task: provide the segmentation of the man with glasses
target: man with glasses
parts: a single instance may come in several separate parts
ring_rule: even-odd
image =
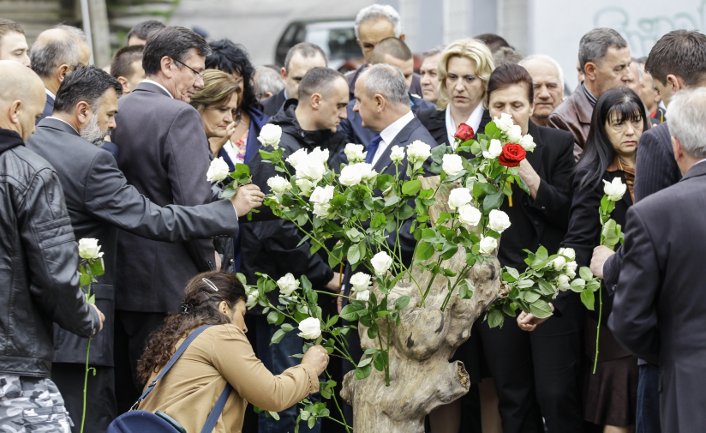
[[[210,157],[208,144],[199,113],[188,103],[194,93],[204,85],[202,74],[210,49],[203,38],[187,28],[169,26],[155,33],[148,41],[144,49],[142,64],[146,77],[133,92],[120,98],[112,139],[120,150],[117,161],[127,180],[151,201],[161,206],[173,204],[191,206],[211,202],[211,184],[205,179]],[[121,230],[118,235],[117,253],[118,261],[114,276],[116,293],[115,360],[116,389],[119,411],[127,410],[136,399],[143,384],[133,383],[136,361],[142,354],[148,335],[159,326],[167,313],[176,311],[186,283],[194,274],[215,268],[215,255],[212,241],[207,239],[171,243],[150,240]]]
[[[65,25],[58,25],[39,34],[30,51],[31,67],[43,81],[47,98],[44,110],[39,120],[50,115],[53,111],[55,96],[61,83],[67,74],[71,72],[77,65],[88,65],[90,58],[90,50],[84,33],[78,28]]]

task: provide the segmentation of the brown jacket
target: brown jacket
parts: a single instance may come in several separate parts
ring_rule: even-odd
[[[590,101],[582,84],[579,84],[571,95],[560,104],[549,117],[549,126],[555,128],[564,130],[570,132],[574,138],[574,156],[577,161],[581,154],[586,143],[591,124],[591,119],[594,107],[594,103]]]
[[[309,368],[301,365],[287,369],[281,375],[273,376],[256,356],[244,333],[232,324],[211,327],[198,336],[145,400],[140,405],[140,409],[151,411],[161,410],[182,424],[188,433],[200,431],[210,411],[226,385],[226,381],[234,387],[213,433],[241,433],[245,409],[248,402],[268,411],[279,411],[292,406],[313,392],[318,391],[319,383],[316,372]],[[154,380],[154,373],[149,381]]]

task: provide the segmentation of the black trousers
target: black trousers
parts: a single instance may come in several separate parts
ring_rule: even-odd
[[[87,390],[87,397],[86,418],[84,432],[101,433],[106,431],[108,425],[116,416],[116,405],[114,389],[114,371],[113,367],[96,366],[94,375],[89,374]],[[61,393],[73,424],[72,433],[79,433],[83,410],[83,389],[85,369],[85,365],[69,363],[52,363],[52,379],[56,384]]]
[[[531,333],[520,330],[514,319],[507,318],[501,329],[490,329],[486,322],[476,324],[472,338],[480,337],[480,344],[490,375],[494,379],[499,399],[500,411],[504,433],[544,433],[543,417],[547,433],[582,432],[583,428],[581,380],[582,376],[582,328],[584,312],[577,296],[563,308],[561,317],[552,317]]]
[[[115,319],[115,348],[114,352],[116,393],[118,414],[126,412],[134,404],[141,394],[144,385],[137,380],[136,373],[136,365],[143,353],[150,335],[163,324],[166,313],[136,312],[116,310]]]

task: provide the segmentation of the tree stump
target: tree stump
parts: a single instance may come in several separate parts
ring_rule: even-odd
[[[469,278],[473,283],[473,296],[469,299],[462,299],[456,290],[444,311],[440,309],[448,292],[446,277],[436,275],[424,305],[420,305],[421,293],[418,287],[426,288],[432,275],[428,271],[412,270],[412,277],[419,285],[401,281],[389,294],[389,303],[393,304],[398,297],[406,295],[411,298],[409,306],[401,312],[400,326],[391,326],[389,362],[390,366],[390,386],[386,386],[383,373],[374,370],[365,380],[355,380],[354,370],[345,375],[341,395],[354,409],[353,429],[355,433],[424,433],[424,416],[437,407],[450,403],[467,393],[470,386],[470,379],[461,361],[448,362],[456,349],[470,337],[472,325],[483,313],[487,306],[500,296],[500,266],[496,257],[488,257],[477,262],[466,275],[458,275],[454,278]],[[437,203],[430,213],[432,224],[440,212],[445,208],[449,189],[444,184],[437,194]],[[442,265],[459,273],[464,268],[466,252],[462,247],[458,252]],[[358,324],[362,349],[376,347],[377,341],[367,338],[367,327]],[[435,186],[438,178],[423,178],[424,188]]]

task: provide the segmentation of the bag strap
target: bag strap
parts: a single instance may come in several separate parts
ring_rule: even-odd
[[[190,344],[198,335],[211,326],[212,325],[202,325],[192,331],[188,337],[184,341],[175,352],[167,363],[155,378],[144,391],[138,400],[130,409],[136,409],[139,405],[151,392],[162,377],[171,369],[174,364],[182,355]]]
[[[232,389],[230,384],[226,383],[225,388],[219,397],[214,406],[210,412],[204,425],[200,433],[212,433],[213,430],[222,412]]]

